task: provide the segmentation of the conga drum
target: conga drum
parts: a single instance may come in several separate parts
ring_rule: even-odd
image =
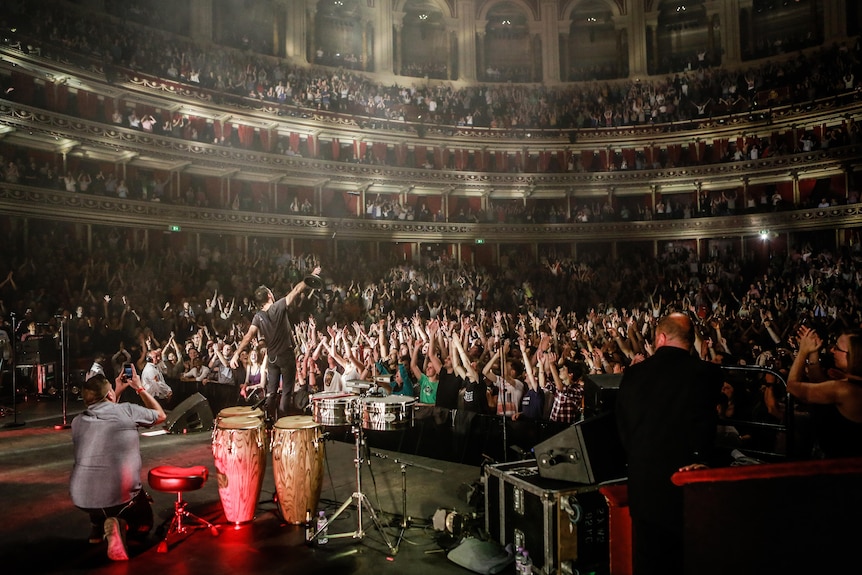
[[[229,417],[256,417],[262,420],[264,419],[264,412],[259,408],[255,408],[251,406],[244,406],[240,405],[238,406],[225,407],[219,411],[216,417],[216,428],[220,420]]]
[[[287,523],[298,524],[305,523],[308,510],[315,514],[319,502],[323,478],[325,449],[320,426],[309,416],[286,416],[278,419],[273,427],[271,449],[273,464],[273,473],[278,503],[283,518]]]
[[[235,416],[222,418],[214,430],[212,447],[217,475],[218,489],[225,516],[228,522],[238,524],[253,520],[262,485],[266,463],[266,433],[263,419],[251,416]]]

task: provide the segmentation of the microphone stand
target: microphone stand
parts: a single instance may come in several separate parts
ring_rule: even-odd
[[[54,430],[60,430],[69,429],[70,425],[67,420],[67,366],[68,359],[67,355],[66,318],[61,316],[60,323],[61,378],[61,382],[62,388],[61,392],[62,408],[62,423],[54,426]]]
[[[13,356],[12,367],[12,405],[11,409],[13,416],[13,421],[0,425],[0,428],[15,428],[25,425],[24,421],[19,422],[17,418],[18,410],[16,409],[17,387],[17,371],[14,360],[15,350],[15,339],[17,338],[16,319],[16,314],[11,311],[12,323],[12,333],[10,337],[11,355]],[[5,409],[2,414],[5,415]]]
[[[400,464],[401,476],[402,500],[402,511],[400,528],[400,532],[393,551],[397,553],[405,532],[409,525],[409,518],[407,514],[407,487],[406,472],[408,466],[416,467],[440,474],[443,474],[443,470],[439,469],[398,458],[392,458],[392,462]],[[390,459],[388,455],[377,452],[372,452],[373,456],[383,459]]]
[[[500,391],[503,399],[503,404],[501,412],[502,438],[503,458],[503,462],[508,462],[508,450],[506,410],[507,406],[507,400],[508,394],[506,384],[506,367],[505,354],[502,347],[500,353],[501,360],[500,363],[501,385]]]
[[[265,404],[265,403],[268,399],[277,394],[272,392],[267,394],[265,393],[262,399],[261,399],[252,406],[252,409],[258,409]]]

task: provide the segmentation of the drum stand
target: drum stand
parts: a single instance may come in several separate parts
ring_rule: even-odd
[[[357,528],[354,532],[336,533],[328,533],[328,538],[352,537],[356,539],[362,539],[364,534],[362,510],[364,505],[392,555],[397,554],[397,548],[393,546],[378,517],[367,497],[361,490],[361,464],[363,460],[361,450],[364,443],[361,426],[353,425],[352,429],[355,439],[356,456],[354,461],[355,467],[356,490],[336,511],[332,516],[328,518],[324,525],[316,529],[314,534],[310,536],[311,541],[316,540],[318,534],[327,529],[331,522],[347,509],[350,504],[355,502],[357,511]]]

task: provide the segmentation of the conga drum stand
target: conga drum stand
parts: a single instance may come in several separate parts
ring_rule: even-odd
[[[352,429],[355,439],[355,468],[356,490],[321,527],[317,528],[310,539],[314,541],[321,532],[327,529],[329,525],[353,503],[356,504],[357,528],[354,532],[334,533],[328,533],[328,538],[335,538],[350,537],[361,540],[365,535],[365,530],[363,526],[363,505],[365,506],[374,524],[380,533],[391,554],[395,555],[398,551],[392,544],[371,504],[361,488],[361,464],[363,460],[361,451],[364,440],[361,426],[353,424]]]

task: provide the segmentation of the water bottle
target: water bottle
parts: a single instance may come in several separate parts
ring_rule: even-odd
[[[516,575],[522,575],[524,572],[523,567],[525,558],[524,553],[524,549],[518,545],[515,552],[515,571]]]
[[[317,544],[324,544],[328,543],[327,530],[326,526],[327,522],[325,511],[321,510],[318,515],[316,529],[318,531],[317,540]]]
[[[532,561],[527,550],[522,550],[522,560],[520,564],[520,570],[521,575],[532,575]]]

